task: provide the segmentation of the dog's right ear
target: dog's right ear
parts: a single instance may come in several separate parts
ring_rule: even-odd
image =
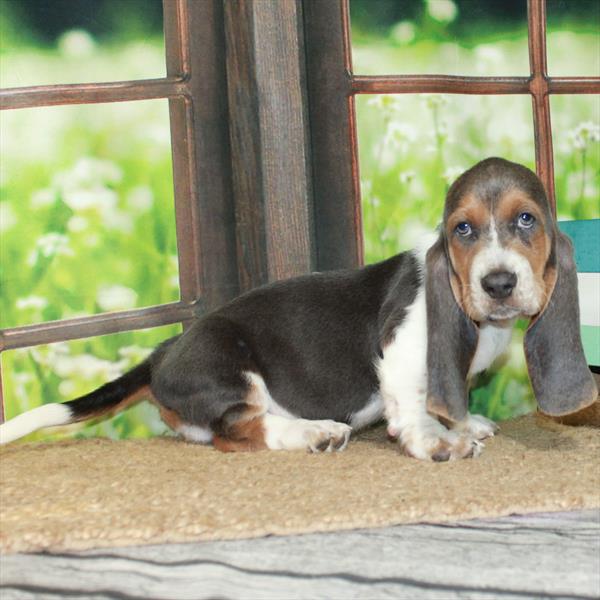
[[[451,265],[448,257],[444,235],[441,233],[439,239],[427,252],[425,280],[427,323],[427,411],[451,421],[461,421],[468,413],[468,386],[467,379],[469,368],[476,350],[478,338],[478,329],[474,322],[465,314],[456,298],[451,285]]]

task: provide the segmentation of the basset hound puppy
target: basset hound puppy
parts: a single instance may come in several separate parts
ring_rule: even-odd
[[[483,439],[493,435],[496,427],[489,419],[468,413],[469,378],[487,368],[507,347],[516,317],[532,319],[524,343],[530,377],[540,410],[550,415],[568,415],[596,401],[599,392],[585,361],[580,338],[576,271],[570,242],[555,226],[542,183],[528,168],[499,158],[488,158],[462,174],[448,190],[442,224],[435,240],[424,241],[420,248],[359,269],[317,273],[260,287],[198,319],[182,334],[160,345],[147,360],[121,377],[84,396],[62,404],[45,404],[0,426],[0,443],[7,443],[42,427],[69,424],[119,410],[147,394],[159,407],[163,420],[187,441],[212,444],[221,451],[304,449],[314,452],[344,450],[352,432],[385,418],[389,432],[406,454],[421,459],[441,461],[480,455]]]

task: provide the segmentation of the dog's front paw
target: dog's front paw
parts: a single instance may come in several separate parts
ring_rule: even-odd
[[[452,431],[469,436],[478,440],[482,440],[491,437],[493,437],[499,428],[497,424],[481,415],[473,414],[468,414],[467,417],[453,426]]]
[[[263,424],[265,432],[265,442],[268,448],[276,450],[307,450],[314,453],[323,452],[341,451],[345,448],[349,440],[352,429],[349,425],[331,420],[314,420],[289,418],[266,413],[263,418]]]
[[[426,426],[420,426],[404,427],[399,430],[398,442],[406,455],[419,459],[440,462],[465,458],[474,458],[480,455],[484,447],[483,443],[470,434],[457,432],[448,430],[436,420],[432,419]]]

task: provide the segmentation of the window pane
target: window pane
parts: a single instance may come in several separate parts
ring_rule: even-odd
[[[179,299],[168,107],[167,100],[139,102],[27,109],[0,112],[0,146],[2,157],[0,168],[0,326],[5,327],[164,303]]]
[[[8,351],[1,354],[5,402],[5,413],[7,419],[46,403],[68,401],[93,390],[106,382],[116,378],[142,361],[157,344],[181,331],[179,324],[149,330],[121,333],[93,338]],[[45,432],[34,433],[27,437],[27,441],[46,439],[63,439],[67,437],[87,437],[102,436],[116,438],[148,437],[164,433],[167,429],[160,419],[156,408],[149,402],[142,402],[136,406],[99,423],[74,425],[56,434]]]
[[[440,220],[446,191],[451,182],[463,171],[481,159],[491,156],[499,156],[534,167],[534,154],[531,103],[529,96],[408,95],[357,96],[357,116],[366,263],[374,262],[413,246],[423,228],[434,228]]]
[[[412,0],[350,0],[354,73],[360,74],[452,74],[485,76],[496,75],[529,75],[526,2],[499,2],[495,0],[428,0],[416,2]]]
[[[548,36],[547,41],[548,67],[551,76],[600,76],[600,3],[596,0],[547,0]]]
[[[3,0],[0,4],[0,26],[2,38],[2,53],[0,57],[0,87],[7,87],[52,84],[126,80],[163,77],[166,71],[162,19],[162,0],[96,0],[89,2],[78,0],[55,0],[49,3],[36,0]]]
[[[600,218],[600,97],[591,95],[569,96],[551,96],[551,104],[553,132],[553,145],[555,161],[555,176],[557,203],[557,211],[559,220]]]

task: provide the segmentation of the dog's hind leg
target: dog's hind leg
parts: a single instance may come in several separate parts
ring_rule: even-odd
[[[220,451],[250,451],[264,449],[304,449],[314,452],[340,450],[346,446],[351,430],[348,425],[328,420],[316,421],[298,418],[279,407],[270,395],[260,371],[241,330],[227,319],[219,316],[210,316],[197,323],[166,350],[154,367],[151,387],[164,421],[173,429],[189,441],[213,444]]]

